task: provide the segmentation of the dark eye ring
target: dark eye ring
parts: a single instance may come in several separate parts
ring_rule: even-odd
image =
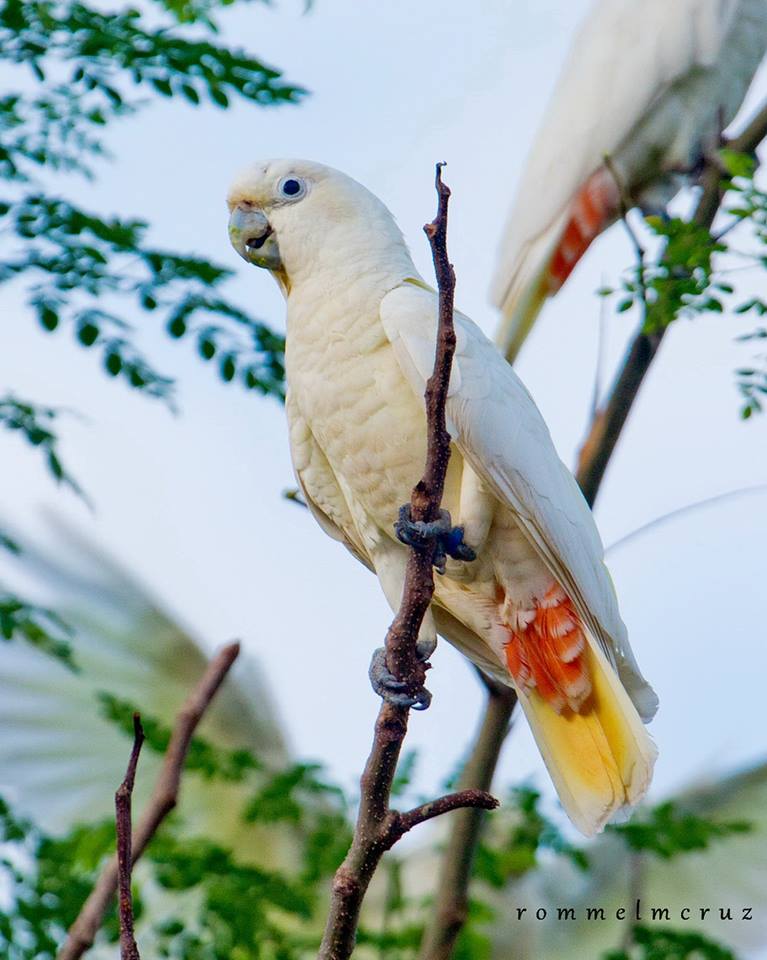
[[[280,195],[288,199],[297,199],[302,196],[306,191],[306,187],[304,181],[297,177],[289,176],[282,179],[279,184],[278,189]]]

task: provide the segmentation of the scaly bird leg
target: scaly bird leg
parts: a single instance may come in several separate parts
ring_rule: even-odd
[[[417,710],[426,710],[429,706],[432,698],[431,694],[424,686],[412,695],[408,692],[408,686],[406,682],[397,680],[389,670],[386,661],[386,652],[383,646],[374,651],[369,670],[369,676],[374,692],[386,701],[396,706],[407,707]],[[436,639],[429,639],[425,641],[419,640],[416,648],[419,659],[426,663],[436,647]]]
[[[447,556],[460,561],[473,561],[476,557],[475,551],[464,542],[464,530],[462,526],[453,526],[449,512],[441,509],[439,518],[434,522],[412,521],[409,503],[400,508],[398,521],[394,524],[396,535],[401,542],[415,549],[423,549],[432,541],[436,541],[436,546],[433,563],[439,573],[444,575]]]

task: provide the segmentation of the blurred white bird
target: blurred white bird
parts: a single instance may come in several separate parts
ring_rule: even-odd
[[[172,727],[177,711],[203,674],[209,658],[200,642],[168,615],[130,575],[66,524],[51,519],[52,546],[34,547],[23,535],[15,538],[25,547],[20,559],[8,562],[20,567],[27,583],[46,605],[54,608],[76,629],[75,656],[82,672],[73,674],[53,658],[19,642],[3,648],[0,664],[0,793],[47,832],[61,833],[76,823],[114,816],[114,791],[123,778],[131,741],[104,716],[99,692],[112,693]],[[257,663],[242,653],[200,724],[200,736],[224,750],[249,749],[269,768],[283,769],[290,761],[275,707]],[[204,835],[235,850],[246,861],[282,863],[293,858],[291,840],[278,830],[265,831],[243,822],[240,813],[254,786],[206,779],[190,770],[183,777],[180,811],[187,832]],[[162,757],[145,748],[135,789],[135,808],[138,815],[153,786]]]
[[[663,210],[682,183],[719,146],[721,133],[737,113],[767,47],[767,0],[599,0],[577,34],[521,177],[502,240],[490,297],[504,314],[495,340],[510,362],[514,360],[546,299],[558,291],[592,241],[619,217],[622,203],[649,211]]]

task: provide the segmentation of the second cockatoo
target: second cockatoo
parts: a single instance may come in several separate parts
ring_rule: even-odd
[[[598,0],[576,37],[523,170],[501,245],[490,297],[503,313],[496,341],[510,362],[514,360],[546,299],[558,291],[593,240],[619,217],[623,203],[653,211],[662,210],[684,182],[719,145],[721,132],[734,119],[767,48],[767,0]]]
[[[476,553],[475,561],[448,561],[446,572],[437,578],[434,601],[421,630],[420,647],[429,651],[440,633],[487,672],[515,688],[567,814],[585,835],[594,834],[619,811],[637,802],[650,783],[656,750],[644,727],[657,708],[657,697],[640,673],[629,646],[594,520],[573,478],[558,457],[545,424],[530,395],[499,352],[468,317],[455,312],[457,341],[446,411],[453,447],[442,504],[463,528],[465,541]],[[244,260],[273,272],[287,300],[287,412],[294,469],[309,507],[322,528],[374,571],[393,610],[401,601],[408,548],[397,539],[393,525],[424,465],[426,438],[423,391],[434,362],[438,306],[436,293],[418,274],[399,228],[383,203],[352,178],[320,164],[298,160],[277,160],[253,165],[235,180],[228,196],[231,242]],[[391,698],[401,697],[382,677],[378,691]]]

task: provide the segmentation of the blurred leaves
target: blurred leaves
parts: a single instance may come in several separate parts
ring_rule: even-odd
[[[31,73],[0,99],[0,178],[8,183],[0,202],[0,282],[21,284],[32,312],[47,332],[68,325],[80,346],[98,351],[104,373],[149,396],[172,400],[173,380],[134,344],[135,320],[147,313],[159,317],[170,339],[193,338],[202,359],[219,358],[215,366],[220,381],[282,398],[284,375],[284,339],[222,295],[221,288],[232,272],[199,256],[159,249],[149,243],[147,222],[86,211],[62,197],[63,174],[94,176],[94,163],[109,156],[102,137],[109,125],[146,107],[153,98],[176,99],[194,107],[207,103],[225,109],[237,98],[262,107],[299,102],[305,91],[283,79],[280,72],[248,53],[217,42],[212,12],[229,4],[212,0],[166,0],[150,8],[107,11],[69,0],[0,0],[0,61]],[[53,190],[38,181],[55,175]]]
[[[189,745],[185,767],[186,771],[195,771],[208,780],[216,778],[228,782],[241,782],[249,772],[263,769],[259,760],[246,750],[236,750],[228,751],[215,746],[200,736],[194,736]],[[104,717],[113,723],[128,736],[132,736],[134,714],[140,712],[145,738],[145,747],[159,754],[164,754],[171,739],[171,728],[128,701],[117,697],[107,692],[100,692],[99,697]]]
[[[732,272],[742,269],[767,267],[767,195],[755,182],[756,164],[753,156],[724,149],[720,153],[725,175],[720,187],[727,198],[722,209],[730,221],[716,233],[694,222],[677,217],[647,216],[644,220],[658,254],[650,259],[629,225],[637,252],[636,262],[621,279],[618,289],[601,288],[600,296],[616,296],[616,312],[623,313],[635,308],[640,312],[642,332],[649,335],[656,334],[679,319],[691,319],[708,314],[755,314],[761,318],[767,311],[767,305],[760,297],[751,295],[745,299],[732,281]],[[737,388],[742,398],[741,417],[747,419],[761,410],[767,390],[767,355],[754,357],[754,362],[735,371]],[[731,234],[739,226],[738,236],[749,241],[752,248],[746,251],[734,248],[730,241]],[[763,327],[739,340],[763,339]]]
[[[16,639],[22,640],[57,659],[70,669],[76,669],[72,648],[73,630],[56,612],[46,607],[33,603],[6,589],[0,583],[0,639],[7,642]],[[27,402],[8,394],[0,397],[0,425],[21,436],[32,446],[42,451],[47,469],[55,481],[69,486],[79,496],[84,497],[83,491],[62,463],[58,451],[58,439],[52,428],[61,411]],[[0,548],[16,556],[21,552],[18,542],[0,530]]]
[[[84,493],[72,476],[64,467],[58,452],[58,439],[52,428],[61,411],[50,407],[46,407],[20,400],[11,394],[0,396],[0,425],[23,436],[28,443],[42,451],[48,471],[57,483],[65,484],[78,495],[82,497]],[[8,546],[7,537],[4,546]]]
[[[495,830],[491,840],[484,840],[478,847],[474,871],[475,877],[497,889],[504,887],[512,880],[518,879],[536,866],[540,850],[550,850],[568,858],[581,870],[588,869],[588,861],[584,851],[566,841],[556,825],[539,812],[541,793],[528,785],[512,788],[508,802],[504,809],[504,818],[511,822],[500,835]]]
[[[626,950],[611,951],[603,956],[603,960],[737,960],[735,954],[725,947],[698,933],[689,933],[676,930],[638,925],[632,929],[632,946]]]
[[[62,617],[51,609],[27,601],[14,593],[6,592],[0,585],[0,639],[7,642],[16,639],[22,640],[60,661],[65,666],[72,670],[76,669],[72,643],[74,632]]]
[[[64,839],[54,839],[46,836],[29,822],[14,815],[5,801],[0,797],[0,839],[4,844],[4,853],[0,865],[7,888],[0,911],[0,954],[7,960],[53,960],[67,928],[73,922],[92,887],[103,859],[114,849],[114,825],[110,823],[77,827]]]
[[[715,840],[750,832],[753,826],[747,821],[717,822],[680,809],[672,802],[665,802],[643,814],[637,814],[629,823],[610,825],[607,829],[621,837],[633,851],[652,853],[664,859],[670,859],[679,854],[704,850]]]
[[[197,35],[189,36],[169,26],[148,27],[149,14],[134,8],[115,12],[104,12],[72,0],[6,0],[0,7],[0,46],[4,60],[29,66],[38,80],[43,81],[48,70],[64,62],[69,72],[68,81],[73,97],[96,90],[117,106],[124,100],[119,87],[130,81],[165,97],[181,96],[194,105],[204,100],[225,108],[233,95],[265,106],[298,101],[305,91],[282,80],[281,73],[242,50],[235,50]],[[198,0],[173,0],[161,6],[173,14],[173,20],[190,23],[203,20],[213,4]]]

